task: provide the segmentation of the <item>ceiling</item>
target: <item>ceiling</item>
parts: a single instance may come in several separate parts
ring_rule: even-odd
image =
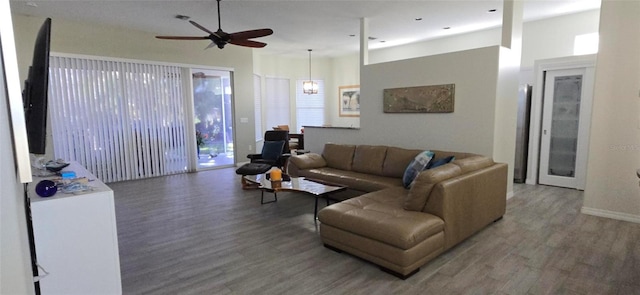
[[[275,34],[255,40],[268,43],[267,47],[260,49],[263,53],[307,57],[307,49],[313,49],[314,56],[338,56],[358,51],[360,18],[368,18],[370,36],[376,38],[369,43],[370,49],[409,43],[500,26],[502,15],[502,1],[472,0],[424,0],[348,1],[344,0],[324,1],[298,0],[281,1],[273,0],[222,0],[221,5],[222,29],[228,33],[259,28],[272,28]],[[207,35],[186,21],[175,18],[177,14],[189,16],[195,21],[213,31],[217,29],[216,1],[169,0],[50,0],[40,1],[10,0],[12,12],[20,14],[46,17],[57,18],[124,27],[153,33],[159,35],[173,35],[202,36]],[[600,0],[527,0],[524,4],[524,20],[529,21],[599,8]],[[192,42],[193,46],[207,47],[208,41],[178,41],[168,40],[162,42]]]

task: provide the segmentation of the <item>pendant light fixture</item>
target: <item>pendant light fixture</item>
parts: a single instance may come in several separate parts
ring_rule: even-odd
[[[317,94],[318,92],[318,84],[314,82],[311,78],[311,53],[312,49],[308,49],[309,55],[309,80],[307,81],[303,81],[303,93],[308,94]]]

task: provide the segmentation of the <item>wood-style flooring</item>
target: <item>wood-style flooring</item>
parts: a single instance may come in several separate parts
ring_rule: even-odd
[[[640,294],[640,225],[580,214],[584,194],[579,191],[545,186],[515,185],[515,196],[508,201],[507,213],[502,219],[427,264],[414,276],[404,281],[379,270],[375,265],[349,255],[335,252],[323,247],[319,237],[318,226],[313,219],[314,198],[300,193],[278,193],[278,202],[261,205],[259,190],[243,191],[233,168],[109,184],[115,193],[115,197],[123,290],[123,294]]]

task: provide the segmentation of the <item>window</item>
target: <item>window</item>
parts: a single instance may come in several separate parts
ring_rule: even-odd
[[[599,39],[599,35],[596,31],[596,33],[584,34],[575,36],[574,43],[574,55],[582,55],[593,54],[598,52]]]
[[[318,84],[318,94],[307,94],[303,93],[302,84],[304,80],[298,80],[296,90],[296,129],[291,131],[296,134],[304,126],[322,126],[324,123],[324,103],[325,99],[324,94],[324,85],[323,80],[312,80]]]
[[[135,179],[186,172],[187,160],[187,153],[185,141],[185,125],[181,71],[180,67],[129,62],[52,56],[50,66],[49,108],[55,157],[77,161],[100,179],[109,182]]]
[[[265,90],[266,96],[263,104],[265,111],[265,130],[267,130],[278,125],[290,125],[290,97],[289,93],[290,85],[289,79],[279,78],[265,78]]]

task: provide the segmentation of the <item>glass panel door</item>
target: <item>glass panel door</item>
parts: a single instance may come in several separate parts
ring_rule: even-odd
[[[224,166],[224,167],[234,165],[233,109],[231,83],[231,73],[227,71],[209,70],[194,69],[192,75],[193,83],[194,105],[194,118],[196,134],[198,169],[203,169]]]
[[[572,76],[567,76],[555,77],[554,86],[554,92],[552,114],[550,148],[548,174],[552,175],[570,177],[575,177],[576,160],[578,133],[580,104],[582,88],[582,75],[576,75]]]
[[[580,150],[579,144],[581,135],[581,104],[583,100],[585,69],[572,69],[570,70],[561,70],[547,71],[545,80],[543,110],[543,124],[542,129],[539,180],[540,184],[546,184],[574,188],[578,187],[577,177],[583,165],[578,165]]]

